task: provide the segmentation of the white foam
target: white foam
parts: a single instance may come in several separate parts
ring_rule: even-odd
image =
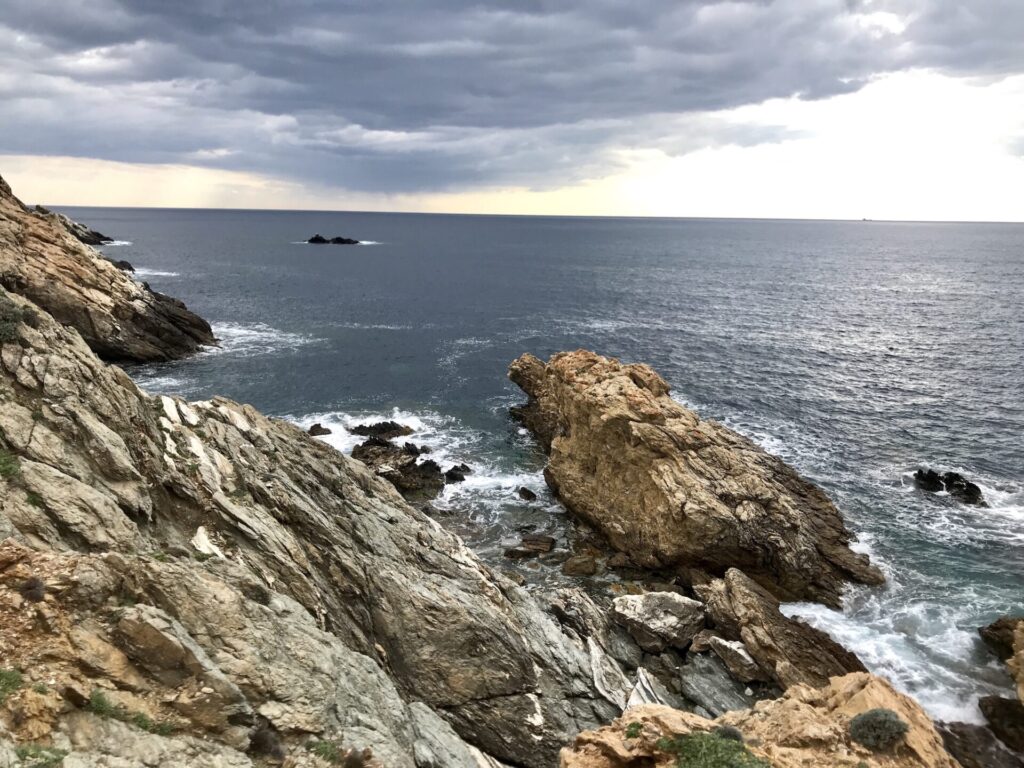
[[[111,247],[115,247],[132,246],[133,242],[130,241],[114,240],[112,241],[103,243],[99,245],[100,248]]]
[[[134,275],[138,277],[179,277],[180,273],[172,271],[168,271],[146,268],[135,268]]]
[[[220,346],[207,348],[204,354],[229,354],[241,356],[262,355],[306,345],[320,341],[314,337],[302,334],[292,333],[273,328],[263,323],[246,324],[230,323],[214,323],[213,328],[214,336],[220,340]]]
[[[380,245],[385,244],[378,241],[366,240],[362,240],[357,244],[363,246]]]
[[[413,326],[404,324],[384,324],[362,323],[339,323],[337,327],[360,330],[393,330],[397,331],[412,330]]]

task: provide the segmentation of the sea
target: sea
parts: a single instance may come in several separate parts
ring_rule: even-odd
[[[564,578],[556,566],[512,564],[501,556],[527,530],[552,532],[563,547],[574,544],[574,525],[544,486],[542,453],[507,412],[524,398],[505,376],[510,362],[526,351],[540,356],[583,347],[627,361],[649,362],[670,384],[677,401],[750,437],[828,491],[888,580],[882,588],[851,587],[841,612],[810,604],[787,605],[786,611],[824,629],[941,720],[981,721],[977,697],[1012,693],[1005,667],[978,641],[977,628],[1004,614],[1024,612],[1024,225],[754,220],[595,218],[202,210],[66,208],[61,211],[117,239],[103,251],[136,266],[135,278],[182,300],[211,322],[221,344],[184,361],[127,369],[144,389],[202,400],[219,393],[307,427],[317,421],[333,431],[325,440],[344,452],[360,441],[346,429],[369,420],[394,419],[416,428],[410,440],[429,447],[443,468],[463,461],[473,468],[466,482],[449,486],[435,504],[440,516],[492,565],[522,569],[531,585]],[[981,485],[988,507],[971,507],[915,489],[911,474],[920,466],[960,472]],[[360,246],[307,245],[314,233],[360,239]],[[517,498],[523,485],[540,495],[533,503]]]

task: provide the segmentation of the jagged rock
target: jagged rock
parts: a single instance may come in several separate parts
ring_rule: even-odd
[[[106,754],[133,765],[132,743],[157,755],[160,765],[202,765],[199,749],[242,761],[252,723],[234,722],[250,711],[268,720],[292,758],[311,734],[324,739],[359,738],[344,748],[370,748],[383,765],[413,768],[416,753],[459,754],[445,765],[476,768],[482,759],[476,749],[505,763],[538,768],[553,764],[559,748],[577,732],[615,716],[635,685],[597,641],[563,628],[524,591],[489,571],[455,536],[403,501],[393,487],[363,466],[293,425],[222,398],[190,404],[173,397],[147,397],[119,368],[102,364],[76,333],[41,312],[37,326],[19,325],[17,343],[0,344],[0,434],[17,472],[0,477],[0,529],[16,537],[0,547],[0,659],[32,672],[31,682],[57,680],[46,701],[69,703],[23,721],[58,735],[82,726],[69,759],[90,766]],[[170,737],[103,721],[79,710],[97,687],[156,722],[169,720],[182,730]],[[74,626],[88,628],[101,661],[88,665],[70,636]],[[29,576],[39,576],[48,586],[42,603],[27,603],[17,591]],[[184,672],[140,662],[166,643],[166,658],[181,658]],[[157,621],[159,632],[120,626],[122,617]],[[171,674],[189,674],[183,691],[168,687]],[[225,702],[223,719],[200,696]],[[10,706],[22,706],[31,688],[7,699]],[[423,712],[413,715],[410,702],[422,702]],[[133,737],[110,743],[127,728]],[[443,751],[435,741],[448,732]]]
[[[713,630],[707,629],[703,629],[695,635],[691,644],[689,651],[692,653],[705,653],[711,650],[711,640],[719,636]]]
[[[583,350],[554,355],[547,365],[527,354],[511,365],[509,375],[530,397],[530,403],[517,413],[550,453],[544,477],[572,512],[603,533],[615,548],[626,553],[641,567],[660,569],[698,567],[716,574],[738,566],[782,599],[809,599],[838,607],[844,583],[851,580],[875,585],[884,579],[865,556],[849,549],[850,536],[837,509],[822,491],[749,440],[712,421],[704,420],[668,397],[669,387],[648,365],[628,365]]]
[[[681,693],[689,700],[712,716],[716,717],[729,711],[745,709],[753,706],[756,700],[752,694],[748,694],[746,685],[734,680],[721,660],[714,654],[697,654],[689,653],[685,664],[679,671]]]
[[[572,576],[591,576],[597,573],[598,569],[598,565],[596,559],[589,555],[577,555],[569,558],[562,564],[562,572],[567,575]]]
[[[415,500],[433,499],[445,486],[445,478],[438,464],[432,460],[418,461],[419,450],[412,446],[413,450],[396,446],[388,440],[378,437],[372,437],[352,450],[352,457],[365,464],[382,477],[390,481],[406,499]]]
[[[446,484],[453,484],[465,481],[467,474],[471,473],[471,468],[465,464],[461,464],[450,467],[444,474],[444,479]]]
[[[798,683],[819,687],[827,684],[830,677],[866,670],[859,659],[824,633],[796,619],[788,618],[781,613],[779,600],[737,569],[730,569],[724,577],[695,587],[698,596],[705,601],[707,613],[717,630],[725,639],[741,641],[750,655],[767,676],[784,689]]]
[[[677,756],[658,747],[659,738],[709,731],[721,725],[739,729],[753,755],[761,758],[775,768],[803,768],[838,765],[869,768],[958,768],[956,761],[949,755],[936,728],[917,704],[894,690],[885,680],[865,674],[853,674],[833,679],[826,687],[815,689],[802,685],[793,687],[779,700],[759,703],[754,709],[729,713],[714,720],[660,706],[649,705],[631,709],[609,726],[582,734],[561,753],[561,768],[675,768]],[[888,753],[873,753],[850,739],[847,724],[854,715],[880,706],[895,711],[910,727],[898,750]]]
[[[938,723],[937,726],[947,750],[960,764],[964,768],[1024,768],[1024,761],[1010,750],[997,739],[990,729],[983,726],[964,723]]]
[[[651,592],[640,595],[629,595],[618,597],[612,602],[614,619],[627,628],[643,650],[650,653],[659,653],[667,647],[685,649],[697,633],[704,628],[704,608],[701,603],[672,592]]]
[[[40,215],[53,219],[73,236],[81,242],[87,245],[94,246],[114,242],[113,239],[76,221],[65,215],[50,210],[40,205],[36,205],[33,210]]]
[[[1014,638],[1015,632],[1020,624],[1024,623],[1024,617],[1018,616],[1000,618],[988,625],[979,629],[979,634],[988,647],[993,651],[1000,660],[1008,660],[1013,654]]]
[[[337,236],[328,239],[316,233],[313,237],[309,238],[306,242],[310,244],[335,244],[352,245],[359,244],[359,241],[354,239]]]
[[[550,552],[554,547],[556,541],[553,537],[541,534],[528,534],[523,536],[520,545],[505,551],[505,556],[515,559],[532,557]]]
[[[132,264],[126,260],[116,260],[108,257],[104,257],[112,264],[119,269],[125,272],[134,273],[135,270]]]
[[[709,640],[710,647],[726,666],[733,678],[744,683],[759,682],[767,682],[768,679],[764,672],[747,651],[742,642],[738,641],[729,641],[717,636],[712,635]]]
[[[96,353],[107,359],[147,362],[173,359],[196,352],[202,346],[216,343],[208,323],[190,311],[179,301],[155,292],[133,280],[91,248],[77,241],[55,216],[30,212],[11,193],[4,183],[0,188],[0,285],[12,293],[24,296],[65,324],[74,327]]]
[[[414,431],[413,428],[394,421],[384,421],[367,424],[355,425],[347,430],[353,434],[366,437],[374,437],[386,440],[390,440],[396,437],[411,435]]]
[[[314,437],[319,437],[332,434],[332,430],[323,426],[319,423],[314,423],[307,431],[308,434]]]
[[[527,501],[534,501],[537,499],[537,495],[531,490],[525,487],[520,487],[517,492],[520,499]]]
[[[992,732],[1008,747],[1018,753],[1024,754],[1024,704],[1021,700],[996,696],[986,696],[980,698],[978,704]]]
[[[306,241],[307,243],[312,244],[327,244],[329,241],[318,233],[317,233]]]
[[[953,498],[964,504],[983,507],[987,505],[980,487],[957,472],[946,472],[941,475],[933,469],[925,469],[921,468],[914,473],[914,480],[917,488],[930,493],[936,493],[945,491]]]

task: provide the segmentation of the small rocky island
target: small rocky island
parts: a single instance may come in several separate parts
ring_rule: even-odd
[[[324,244],[347,245],[356,245],[361,244],[359,240],[338,236],[330,238],[326,238],[318,234],[316,234],[305,242],[311,244],[316,244],[320,245]]]
[[[731,764],[758,767],[945,768],[1014,764],[1015,698],[996,701],[1003,743],[981,726],[933,723],[917,703],[865,669],[853,651],[780,610],[781,600],[802,599],[837,606],[848,583],[881,583],[879,570],[849,547],[852,536],[826,495],[782,462],[720,425],[699,418],[667,397],[668,386],[652,369],[581,351],[514,362],[510,374],[530,398],[516,413],[548,451],[547,481],[572,514],[605,537],[610,557],[630,562],[637,575],[618,596],[590,589],[586,569],[557,587],[525,589],[483,563],[456,535],[402,497],[428,495],[472,469],[429,466],[398,424],[366,425],[365,463],[344,455],[300,428],[219,396],[200,402],[146,394],[112,360],[172,360],[212,340],[208,325],[175,301],[140,286],[73,237],[58,219],[25,208],[0,184],[0,765],[240,768],[251,766],[421,768],[671,768],[693,749],[729,756]],[[1012,620],[986,631],[1024,690],[1024,624]]]

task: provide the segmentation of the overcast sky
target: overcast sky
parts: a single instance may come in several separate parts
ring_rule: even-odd
[[[1024,0],[760,0],[733,3],[702,0],[570,0],[505,3],[228,0],[0,0],[0,171],[28,201],[62,204],[155,205],[619,214],[1024,220]]]

